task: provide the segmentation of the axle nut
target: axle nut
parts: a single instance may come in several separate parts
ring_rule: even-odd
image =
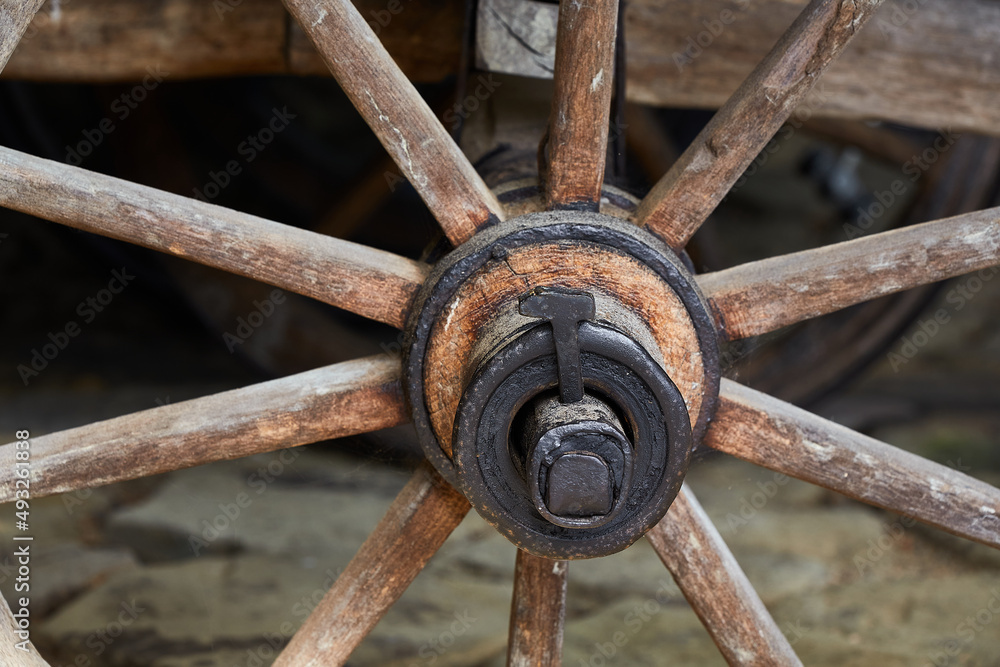
[[[549,512],[556,516],[566,518],[580,518],[606,515],[611,511],[614,498],[610,467],[604,459],[592,453],[571,452],[558,457],[548,470],[545,504]]]
[[[522,451],[526,453],[525,472],[532,501],[540,515],[550,523],[569,528],[591,528],[607,523],[622,506],[630,485],[633,465],[633,449],[611,407],[601,400],[585,394],[580,401],[566,405],[554,396],[538,398],[528,408],[531,412],[524,426]]]

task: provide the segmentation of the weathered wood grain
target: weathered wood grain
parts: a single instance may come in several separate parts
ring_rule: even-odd
[[[731,340],[753,336],[888,294],[978,270],[994,271],[991,267],[1000,264],[1000,207],[871,235],[836,244],[767,259],[700,276],[696,279],[716,311],[720,333]]]
[[[646,536],[730,665],[768,667],[802,666],[800,662],[715,527],[695,497],[685,484],[666,515]]]
[[[409,79],[424,82],[438,82],[456,72],[460,57],[464,20],[464,4],[462,0],[423,0],[418,3],[411,0],[401,0],[398,4],[388,0],[354,0],[353,4],[376,33],[379,40]],[[286,13],[287,39],[284,49],[286,59],[285,68],[287,72],[299,75],[330,75],[330,70],[303,27]],[[272,3],[280,8],[281,4],[273,0],[257,0]]]
[[[242,0],[229,11],[219,10],[220,4],[195,0],[89,0],[84,3],[62,3],[59,21],[48,10],[40,12],[3,74],[10,78],[57,81],[129,81],[142,79],[148,66],[161,66],[173,80],[254,73],[316,75],[329,72],[309,40],[274,0]],[[994,102],[1000,79],[1000,7],[992,0],[922,0],[916,10],[910,0],[887,0],[872,20],[872,29],[865,30],[823,77],[821,101],[800,111],[818,117],[883,118],[929,128],[945,126],[1000,135],[1000,106]],[[732,94],[804,6],[805,0],[634,0],[627,3],[628,99],[652,105],[697,108],[719,108]],[[437,0],[413,5],[402,0],[403,9],[384,25],[388,4],[385,0],[355,0],[363,17],[380,27],[377,35],[407,76],[417,81],[438,81],[455,71],[459,59],[463,1]],[[497,17],[491,33],[496,39],[508,39],[522,50],[519,59],[490,63],[499,70],[551,76],[556,5],[521,0],[543,15],[519,21],[507,16]],[[541,24],[552,32],[535,37],[521,27]],[[517,43],[500,22],[506,20],[515,36],[534,50]]]
[[[382,45],[373,30],[349,0],[284,0],[290,11],[309,35],[343,89],[436,218],[450,240],[457,246],[470,238],[479,227],[504,218],[502,207],[432,111]]]
[[[706,435],[705,444],[741,459],[838,492],[861,501],[913,518],[959,536],[1000,549],[1000,490],[965,474],[863,435],[786,403],[728,380],[723,380],[718,411]]]
[[[193,466],[395,426],[408,420],[401,389],[399,360],[385,355],[342,363],[219,394],[168,405],[31,439],[30,491],[36,497],[87,488]],[[0,503],[15,498],[15,444],[0,446]]]
[[[284,288],[376,320],[402,328],[413,297],[429,270],[427,266],[384,251],[299,229],[214,205],[0,147],[0,205],[48,220],[175,255]]]
[[[45,0],[0,0],[0,72],[4,69],[14,51],[26,30]]]
[[[466,281],[442,311],[449,315],[440,318],[431,333],[425,357],[424,386],[425,402],[435,434],[446,452],[451,452],[455,419],[462,394],[476,365],[474,349],[478,342],[491,334],[499,312],[517,313],[518,297],[536,286],[586,290],[594,294],[597,301],[598,318],[619,319],[608,311],[608,302],[619,302],[637,317],[630,335],[637,340],[650,339],[649,350],[662,353],[662,363],[684,398],[693,424],[697,424],[702,411],[706,372],[696,331],[683,304],[671,288],[650,269],[630,256],[595,244],[558,243],[511,248],[505,257],[492,260]]]
[[[58,12],[43,9],[30,26],[5,75],[13,78],[52,81],[120,82],[142,80],[150,66],[169,73],[168,80],[258,74],[326,75],[330,72],[308,38],[277,0],[155,0],[87,0],[87,2],[62,2]],[[456,71],[462,31],[462,1],[442,0],[421,3],[417,11],[404,1],[405,12],[389,13],[387,0],[357,0],[358,11],[378,28],[378,35],[408,76],[418,81],[438,81]]]
[[[17,628],[13,614],[5,599],[0,595],[0,665],[7,667],[48,667],[48,663],[40,656],[34,646],[29,643],[27,652],[16,647],[23,639],[16,634]]]
[[[1000,131],[1000,108],[994,102],[1000,71],[994,64],[1000,56],[1000,6],[990,0],[886,0],[873,18],[873,28],[865,30],[824,76],[818,93],[796,111],[796,125],[808,117],[883,118],[935,129],[945,126],[996,134]],[[804,7],[807,0],[631,0],[626,8],[629,100],[653,105],[695,108],[717,108],[724,104]],[[479,3],[479,25],[489,24],[489,37],[478,41],[477,60],[482,69],[540,77],[552,77],[557,6],[535,0],[484,0]]]
[[[533,0],[484,0],[477,3],[475,51],[476,65],[478,69],[536,78],[552,78],[555,70],[555,57],[558,26],[559,4]]]
[[[1000,6],[993,0],[886,0],[865,29],[826,72],[812,95],[794,116],[801,121],[809,117],[882,118],[933,129],[948,127],[1000,134],[1000,106],[995,103],[1000,76]],[[628,3],[627,26],[629,65],[629,99],[648,104],[694,108],[717,108],[729,98],[805,5],[807,0],[636,0]]]
[[[640,204],[635,215],[636,221],[661,237],[674,248],[682,248],[723,198],[739,177],[808,94],[830,63],[839,55],[878,7],[882,0],[812,0],[777,43]]]
[[[567,2],[559,4],[558,34],[554,76],[555,84],[548,133],[548,166],[545,182],[547,206],[551,209],[584,207],[594,211],[598,210],[607,157],[610,105],[613,90],[615,45],[618,8],[618,0],[593,0],[589,3]]]
[[[352,652],[402,594],[471,508],[464,497],[450,486],[425,462],[418,469],[338,579],[274,663],[275,667],[327,667],[344,664]]]
[[[522,550],[518,550],[516,563],[509,633],[507,667],[558,667],[561,663],[567,582],[568,562],[536,557]]]

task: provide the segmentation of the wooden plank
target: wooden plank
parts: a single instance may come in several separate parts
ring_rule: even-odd
[[[49,6],[39,13],[29,28],[6,73],[13,78],[52,81],[141,81],[148,73],[147,68],[164,73],[171,79],[281,72],[286,69],[284,49],[287,15],[276,0],[221,0],[217,2],[190,0],[88,0],[84,2],[60,2],[58,12]]]
[[[820,85],[821,91],[796,111],[798,117],[883,118],[929,128],[951,127],[995,134],[1000,133],[1000,108],[994,103],[1000,72],[993,64],[1000,58],[1000,7],[990,0],[921,0],[918,6],[910,0],[886,0],[873,19],[873,29],[862,31],[851,48],[829,68]],[[805,6],[806,0],[634,0],[628,3],[626,14],[628,45],[628,99],[650,105],[695,108],[717,108],[724,104]],[[477,61],[482,69],[538,77],[551,77],[554,50],[556,5],[534,0],[481,0],[479,24],[489,24],[489,38],[478,40]]]
[[[598,211],[606,161],[610,107],[613,87],[618,0],[595,0],[590,3],[560,2],[554,79],[555,85],[548,134],[548,169],[545,178],[547,205],[549,209],[582,208]]]
[[[137,81],[146,76],[146,67],[160,65],[173,80],[254,73],[320,75],[329,72],[310,42],[275,0],[244,0],[222,4],[192,0],[89,0],[85,3],[62,3],[61,20],[53,21],[51,12],[41,11],[3,74],[12,78],[55,81]],[[911,0],[886,0],[872,24],[822,78],[822,95],[800,112],[818,117],[883,118],[929,128],[947,127],[1000,135],[1000,106],[994,102],[1000,81],[999,5],[992,0],[922,0],[916,11]],[[716,109],[729,98],[805,4],[805,0],[635,0],[628,3],[628,99],[651,105]],[[361,14],[379,28],[377,35],[407,76],[418,81],[438,81],[455,71],[459,60],[463,1],[433,0],[391,15],[386,0],[355,0]],[[516,5],[530,4],[533,17],[499,16],[490,35],[521,43],[522,54],[497,44],[492,51],[519,56],[489,63],[488,69],[551,76],[557,5],[519,0]],[[541,27],[551,32],[538,35],[524,29]],[[511,0],[497,0],[499,13]],[[506,21],[513,35],[507,33],[500,20]]]
[[[32,498],[152,475],[172,470],[391,427],[408,421],[401,388],[399,359],[383,355],[338,364],[223,393],[164,406],[31,439],[30,485]],[[0,446],[0,503],[15,498],[15,443]]]
[[[733,95],[641,202],[635,214],[636,221],[663,239],[674,248],[683,248],[740,176],[804,99],[828,66],[839,55],[878,7],[882,0],[812,0]]]
[[[27,642],[24,651],[16,646],[25,640],[17,634],[19,630],[12,612],[5,599],[0,595],[0,665],[7,667],[48,667],[48,663],[40,656],[34,646]],[[17,549],[19,545],[15,541],[13,549]],[[20,596],[13,598],[18,601]]]
[[[58,13],[44,10],[36,16],[5,74],[13,78],[52,81],[122,82],[142,80],[150,66],[169,73],[169,80],[254,74],[329,75],[329,70],[303,31],[295,23],[278,0],[155,0],[87,0],[87,2],[62,2]],[[421,4],[419,11],[389,12],[386,0],[356,0],[359,11],[378,28],[378,35],[408,76],[418,81],[438,81],[454,72],[460,48],[463,15],[461,0],[438,0]]]
[[[835,491],[856,499],[918,520],[959,536],[1000,549],[1000,490],[955,470],[886,444],[781,401],[728,380],[723,380],[718,411],[706,435],[705,444],[744,460]]]
[[[840,243],[749,263],[728,269],[699,276],[697,281],[713,305],[721,335],[731,340],[757,335],[878,297],[981,269],[993,276],[996,271],[990,267],[1000,264],[1000,207],[985,210],[889,231]]]
[[[374,31],[349,0],[284,0],[289,9],[312,39],[339,83],[401,170],[423,199],[449,238],[456,246],[469,239],[479,227],[504,219],[502,207],[432,111],[379,41]]]
[[[685,484],[669,509],[667,514],[646,536],[730,665],[802,666],[800,661],[783,635],[715,527],[695,497]]]
[[[284,288],[398,327],[403,327],[413,297],[430,269],[426,265],[383,251],[299,229],[214,205],[0,147],[0,205],[48,220],[175,255]]]
[[[45,0],[0,0],[0,72],[4,69],[26,30]]]
[[[1000,80],[1000,37],[1000,5],[991,0],[886,0],[849,49],[826,71],[813,96],[794,115],[799,121],[809,117],[882,118],[932,129],[950,128],[1000,134],[1000,106],[995,102]],[[805,5],[807,0],[637,0],[630,2],[627,26],[629,65],[628,98],[641,103],[690,108],[717,108],[729,98]]]
[[[344,664],[357,646],[401,595],[468,512],[470,506],[463,496],[451,487],[425,462],[419,468],[341,575],[274,663],[274,667],[327,667]]]
[[[390,0],[354,0],[353,4],[375,32],[379,40],[409,80],[424,82],[437,82],[456,73],[460,59],[461,43],[464,27],[464,0],[424,0],[417,5],[405,0],[394,3]],[[286,70],[297,75],[330,75],[330,70],[302,26],[286,14],[287,27]],[[281,4],[275,0],[258,0],[282,8]]]
[[[476,68],[483,70],[551,80],[555,70],[555,58],[560,4],[538,0],[482,0],[477,3],[475,52]]]
[[[518,549],[516,564],[509,633],[509,643],[507,661],[508,667],[558,667],[561,663],[567,583],[568,562],[537,557]]]

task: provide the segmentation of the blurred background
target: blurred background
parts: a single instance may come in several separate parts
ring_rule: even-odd
[[[269,665],[390,504],[421,455],[409,426],[34,501],[33,641],[53,665],[188,666]],[[290,293],[182,260],[3,210],[0,214],[0,341],[0,433],[28,429],[34,436],[390,350],[399,331]],[[4,146],[420,259],[441,248],[434,220],[333,81],[322,77],[250,77],[71,85],[0,80],[0,142]],[[1000,618],[980,614],[1000,592],[1000,557],[995,552],[816,488],[719,456],[703,454],[689,477],[692,486],[802,659],[808,665],[998,665]],[[1000,272],[983,272],[887,298],[729,347],[722,354],[728,376],[910,451],[998,485],[1000,474]],[[688,252],[699,273],[998,204],[1000,142],[968,132],[930,131],[883,123],[811,119],[782,129],[695,238]],[[350,661],[359,665],[503,665],[515,549],[472,514]],[[651,550],[642,542],[620,555],[571,565],[565,665],[718,665],[723,660]],[[614,184],[640,196],[712,117],[710,111],[629,106],[625,113],[624,169]],[[13,508],[0,517],[0,591],[12,595]],[[456,79],[451,77],[419,89],[441,115],[455,108]],[[52,358],[28,371],[35,355],[72,321],[82,330]],[[537,95],[539,85],[501,77],[504,96]],[[242,491],[253,499],[234,519],[225,510]],[[256,311],[264,315],[248,337],[239,328]],[[119,294],[105,291],[114,277],[132,276]],[[925,169],[911,167],[928,150],[936,151]]]

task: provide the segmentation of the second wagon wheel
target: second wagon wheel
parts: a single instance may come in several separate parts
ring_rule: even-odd
[[[568,560],[611,554],[646,536],[730,664],[795,665],[800,663],[683,479],[694,447],[703,445],[910,517],[983,544],[1000,547],[1000,490],[719,377],[718,343],[763,333],[876,297],[1000,263],[1000,210],[988,210],[695,276],[680,257],[684,245],[880,3],[814,0],[660,182],[636,207],[603,186],[618,7],[613,0],[561,3],[553,100],[540,196],[501,202],[477,174],[348,0],[285,0],[340,83],[440,223],[454,250],[432,266],[0,147],[0,204],[35,216],[188,258],[303,294],[406,330],[406,357],[362,359],[32,439],[31,495],[53,494],[414,421],[427,458],[351,562],[275,663],[290,666],[343,664],[472,507],[519,547],[509,639],[509,665],[553,665],[560,661]],[[0,65],[4,64],[41,1],[1,0]],[[16,498],[16,445],[0,447],[0,501]],[[7,664],[45,664],[41,657],[13,651],[13,617],[4,609],[0,654]]]

